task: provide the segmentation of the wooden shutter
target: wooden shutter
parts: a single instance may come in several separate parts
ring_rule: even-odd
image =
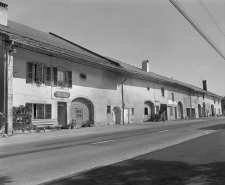
[[[52,80],[51,75],[51,69],[52,71],[51,67],[47,67],[46,72],[46,77],[45,84],[49,86],[51,85],[51,78]]]
[[[45,85],[46,81],[46,75],[47,71],[46,70],[46,66],[43,66],[43,82]]]
[[[45,119],[51,119],[52,105],[50,104],[46,104],[45,107]]]
[[[57,68],[55,67],[51,68],[53,69],[53,77],[52,75],[53,85],[56,86],[57,86]]]
[[[70,71],[65,71],[65,86],[68,87],[69,87],[68,78],[68,72]]]
[[[33,79],[34,81],[33,76],[33,63],[27,62],[27,74],[26,83],[33,83]]]
[[[68,71],[68,84],[71,89],[72,87],[72,71]]]

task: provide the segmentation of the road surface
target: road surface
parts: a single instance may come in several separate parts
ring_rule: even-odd
[[[214,119],[197,120],[166,122],[162,124],[148,123],[113,126],[109,129],[98,127],[89,130],[86,134],[80,134],[76,129],[76,132],[72,130],[55,132],[48,135],[48,133],[42,134],[35,134],[24,137],[18,137],[15,139],[0,138],[0,170],[1,172],[0,183],[5,184],[29,185],[34,184],[39,184],[59,179],[110,164],[161,149],[189,140],[218,131],[225,121],[223,118],[212,118]],[[219,125],[216,127],[209,127],[212,125]]]

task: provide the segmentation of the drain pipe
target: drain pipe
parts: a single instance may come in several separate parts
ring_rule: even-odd
[[[124,124],[124,111],[125,107],[124,98],[124,90],[123,86],[125,81],[130,77],[135,74],[137,74],[133,72],[133,73],[125,78],[121,83],[121,87],[122,101],[122,124]]]

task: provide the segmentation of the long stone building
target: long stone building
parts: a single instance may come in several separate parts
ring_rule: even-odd
[[[12,130],[12,108],[15,107],[28,104],[32,106],[32,119],[36,121],[50,121],[55,120],[65,127],[73,121],[79,126],[88,121],[90,121],[97,125],[126,124],[135,122],[150,121],[154,120],[155,115],[165,111],[166,120],[170,120],[220,115],[221,113],[221,101],[222,97],[210,92],[206,88],[206,82],[204,81],[205,90],[195,86],[173,79],[162,76],[149,71],[149,63],[147,59],[142,62],[142,69],[138,68],[117,60],[100,55],[61,37],[53,33],[46,33],[12,21],[8,20],[7,15],[8,4],[0,3],[0,112],[7,113],[8,130],[6,131],[10,134]]]

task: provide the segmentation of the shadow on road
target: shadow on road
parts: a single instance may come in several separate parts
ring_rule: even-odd
[[[200,130],[224,130],[225,128],[225,124],[217,124],[219,125],[215,125],[206,127],[200,128]]]
[[[221,185],[225,183],[225,163],[221,162],[206,164],[197,165],[193,165],[182,162],[173,161],[147,160],[139,160],[132,159],[101,168],[97,169],[72,177],[55,182],[50,183],[48,184],[61,185],[67,185],[71,184],[82,185],[132,185],[176,185],[199,184],[212,184]]]
[[[9,176],[0,176],[0,185],[5,185],[13,182]]]

